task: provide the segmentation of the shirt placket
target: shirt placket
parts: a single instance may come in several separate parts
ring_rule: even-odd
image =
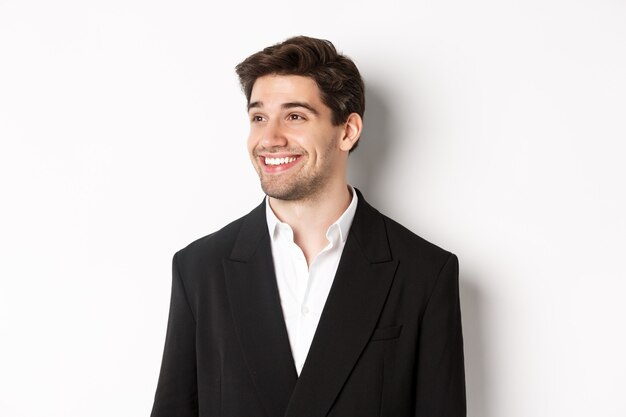
[[[306,324],[307,316],[309,312],[307,306],[308,296],[307,298],[310,275],[304,254],[300,248],[292,241],[291,244],[291,250],[293,254],[294,265],[294,269],[296,273],[296,291],[299,310],[298,315],[296,332],[297,338],[295,345],[296,346],[295,359],[295,364],[299,374],[306,358],[302,356],[304,339],[303,334]]]

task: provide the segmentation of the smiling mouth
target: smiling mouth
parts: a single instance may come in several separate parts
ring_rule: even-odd
[[[298,157],[287,157],[279,158],[265,157],[264,160],[265,165],[274,166],[278,166],[288,164],[295,161]]]
[[[297,164],[301,157],[301,155],[278,156],[260,155],[259,154],[259,158],[266,173],[277,173],[285,171]]]

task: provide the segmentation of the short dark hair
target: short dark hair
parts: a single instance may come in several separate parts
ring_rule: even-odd
[[[236,66],[236,72],[239,77],[240,83],[249,105],[253,85],[258,78],[269,74],[288,75],[299,75],[312,78],[319,88],[322,102],[330,108],[332,113],[332,122],[335,126],[345,123],[351,113],[356,113],[363,117],[365,109],[365,93],[364,83],[356,65],[350,58],[337,52],[331,41],[303,36],[296,36],[262,50],[250,56]]]

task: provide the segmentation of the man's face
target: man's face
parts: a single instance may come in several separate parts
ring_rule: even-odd
[[[312,78],[292,75],[267,75],[257,79],[252,89],[249,107],[250,131],[248,142],[248,148],[252,162],[260,178],[263,191],[270,197],[283,200],[303,200],[322,195],[326,187],[345,173],[342,169],[347,153],[339,149],[339,143],[344,131],[343,125],[335,126],[331,123],[332,115],[331,110],[321,101],[319,88]]]

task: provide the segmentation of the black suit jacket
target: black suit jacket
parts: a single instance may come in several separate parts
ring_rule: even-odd
[[[171,303],[163,360],[151,417],[320,417],[324,416],[347,417],[375,416],[394,417],[465,417],[465,389],[462,338],[458,288],[458,265],[456,256],[424,240],[371,207],[359,192],[358,205],[340,263],[304,366],[298,378],[294,365],[280,303],[263,203],[247,215],[216,232],[192,243],[174,255]]]

